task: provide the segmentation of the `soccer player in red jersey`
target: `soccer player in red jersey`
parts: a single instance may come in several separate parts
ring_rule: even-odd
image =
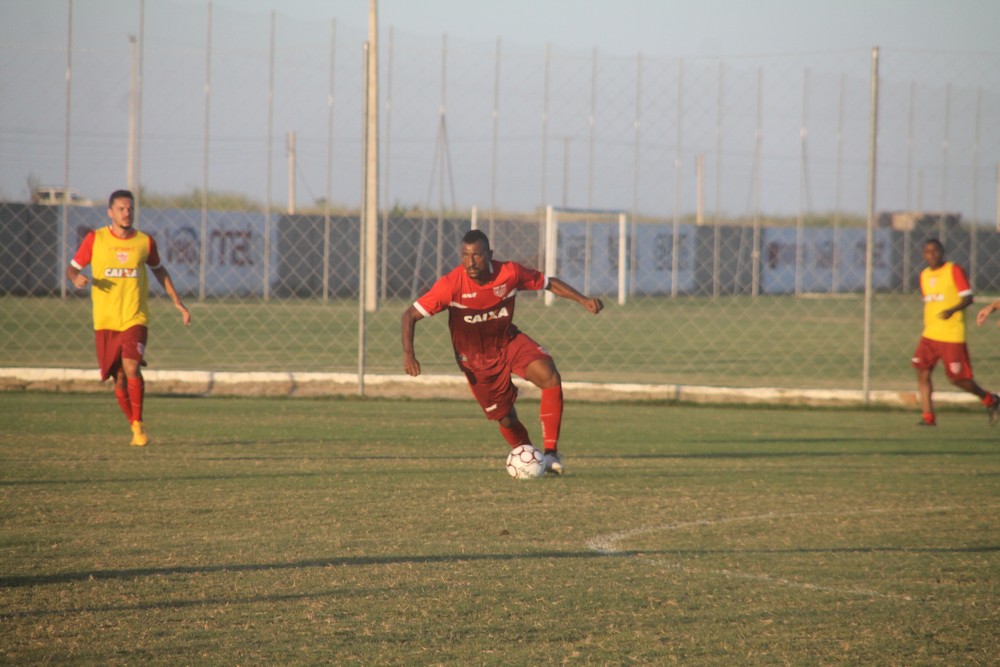
[[[413,377],[421,374],[421,368],[414,351],[415,326],[417,322],[447,309],[450,333],[458,366],[465,374],[472,392],[488,419],[497,421],[502,435],[512,448],[522,444],[531,444],[527,429],[519,419],[514,405],[517,393],[511,374],[518,375],[541,389],[540,414],[544,446],[545,471],[558,475],[563,472],[558,446],[563,410],[561,377],[551,356],[537,343],[518,329],[513,322],[516,295],[521,290],[535,291],[547,289],[557,296],[575,301],[594,315],[604,309],[601,300],[583,295],[565,282],[514,262],[494,260],[487,235],[478,230],[471,230],[463,237],[460,250],[461,264],[437,280],[433,286],[403,313],[401,327],[405,372]]]
[[[924,304],[924,328],[911,362],[917,372],[922,414],[921,426],[935,426],[936,420],[932,398],[933,388],[931,374],[937,362],[942,361],[947,378],[956,386],[977,396],[986,407],[990,425],[995,424],[1000,416],[1000,398],[997,394],[984,390],[974,379],[967,347],[964,310],[973,303],[973,293],[965,273],[960,265],[944,260],[944,247],[938,239],[928,239],[923,246],[923,259],[927,265],[920,275],[920,283]]]
[[[134,197],[128,190],[118,190],[110,194],[108,212],[110,225],[88,233],[66,270],[67,277],[77,289],[85,289],[90,281],[81,271],[88,263],[92,266],[93,284],[91,291],[96,345],[102,381],[114,377],[114,391],[120,407],[130,424],[133,435],[130,445],[145,446],[149,441],[142,418],[144,398],[144,382],[141,371],[148,334],[147,328],[149,320],[147,265],[180,312],[185,326],[190,324],[191,316],[177,292],[166,268],[162,266],[155,241],[152,237],[134,228]]]

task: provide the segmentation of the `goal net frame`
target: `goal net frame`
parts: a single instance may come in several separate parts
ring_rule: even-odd
[[[628,270],[630,263],[628,258],[629,246],[628,214],[620,210],[570,208],[548,205],[545,210],[544,231],[544,273],[548,276],[557,276],[559,249],[558,238],[558,229],[561,218],[566,222],[588,222],[586,229],[584,264],[584,284],[577,286],[585,295],[590,293],[591,250],[592,244],[589,223],[593,222],[610,223],[617,222],[618,230],[617,293],[617,301],[619,305],[626,305],[629,281]],[[554,302],[556,296],[547,290],[544,295],[544,303],[548,306]]]

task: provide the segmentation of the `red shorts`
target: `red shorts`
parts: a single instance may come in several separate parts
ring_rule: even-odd
[[[102,381],[114,376],[121,367],[121,360],[124,358],[137,360],[142,364],[149,330],[143,325],[136,325],[124,331],[102,330],[95,331],[97,354]]]
[[[512,373],[524,378],[526,370],[529,364],[539,359],[550,359],[551,357],[539,344],[523,333],[519,333],[505,346],[499,352],[498,357],[474,366],[459,360],[459,367],[465,374],[472,392],[488,419],[499,420],[510,414],[517,396],[517,389],[512,380]]]
[[[914,368],[921,370],[933,370],[938,360],[942,361],[947,377],[952,380],[973,379],[973,373],[966,343],[954,343],[937,341],[921,337],[911,362]]]

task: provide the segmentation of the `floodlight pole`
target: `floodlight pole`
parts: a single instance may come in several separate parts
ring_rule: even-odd
[[[870,109],[869,162],[868,201],[866,233],[865,280],[864,315],[863,373],[862,382],[863,403],[867,405],[869,401],[871,370],[873,279],[873,251],[876,197],[877,146],[878,114],[878,47],[873,47],[872,52]]]
[[[130,53],[130,82],[129,105],[128,138],[126,176],[126,187],[131,191],[135,191],[135,162],[136,128],[137,58],[137,40],[135,35],[129,35]]]
[[[364,304],[366,312],[374,312],[377,308],[377,290],[378,192],[378,115],[377,0],[369,0],[369,31],[366,64],[365,154],[364,197],[364,214],[365,262],[362,268],[365,284]]]
[[[545,220],[544,233],[545,237],[544,258],[544,271],[547,276],[552,276],[556,274],[557,266],[557,250],[556,245],[558,237],[557,222],[553,207],[550,205],[545,208]],[[551,306],[555,299],[554,294],[548,290],[544,290],[544,301],[545,306]]]
[[[68,192],[70,180],[71,115],[72,107],[71,99],[72,85],[72,53],[73,0],[68,0],[67,7],[67,55],[65,75],[65,94],[66,98],[65,111],[63,186],[66,192],[65,199],[60,208],[61,222],[60,269],[68,264]],[[67,294],[67,282],[64,278],[59,281],[61,298],[65,298]]]
[[[755,299],[760,293],[761,270],[760,263],[761,228],[760,213],[761,167],[762,115],[762,98],[763,76],[762,70],[758,67],[757,76],[755,144],[753,166],[753,180],[754,198],[752,256],[752,273],[751,294]]]
[[[139,0],[139,26],[137,42],[138,46],[138,53],[136,67],[136,89],[134,119],[135,127],[134,131],[136,139],[133,149],[134,154],[133,167],[133,172],[135,204],[135,215],[138,216],[143,206],[142,183],[141,173],[142,169],[142,130],[143,108],[145,24],[145,0]]]
[[[358,260],[359,264],[358,279],[358,327],[357,370],[358,396],[365,396],[365,380],[366,319],[367,311],[366,288],[367,283],[365,262],[366,258],[366,233],[365,224],[366,220],[367,194],[366,189],[368,184],[367,173],[369,165],[364,157],[368,140],[368,128],[367,123],[363,121],[362,162],[362,202],[361,213],[359,217],[359,249]],[[362,100],[364,119],[367,119],[369,98],[367,94],[367,88],[371,83],[366,76],[363,82],[364,88]],[[366,72],[370,56],[370,42],[365,42],[363,46],[363,66]]]
[[[975,289],[976,285],[978,246],[978,236],[977,232],[979,220],[978,208],[979,182],[981,130],[982,89],[978,88],[976,99],[974,142],[973,147],[971,219],[973,223],[970,229],[969,275],[971,282],[971,287]]]
[[[276,12],[272,10],[270,17],[268,63],[268,88],[267,135],[267,159],[264,225],[263,282],[262,287],[263,301],[268,302],[270,298],[271,248],[271,238],[272,224],[271,220],[272,204],[272,173],[274,102],[275,54]]]
[[[330,244],[331,222],[330,204],[332,196],[333,152],[333,137],[335,101],[335,66],[336,44],[336,20],[332,20],[331,27],[328,92],[327,103],[328,107],[327,122],[327,155],[326,184],[324,204],[323,274],[322,293],[323,303],[328,303],[330,292]]]
[[[208,250],[208,206],[210,155],[210,132],[212,37],[212,2],[207,5],[206,28],[206,43],[204,96],[202,163],[202,186],[201,199],[198,274],[198,300],[203,303],[206,298]],[[129,181],[131,184],[132,178],[134,136],[134,123],[130,123],[129,172]],[[134,50],[134,38],[131,38]]]
[[[618,215],[618,305],[625,305],[628,291],[628,279],[629,273],[626,266],[627,262],[627,247],[628,243],[627,224],[627,215],[623,212]]]
[[[296,213],[296,155],[296,135],[295,131],[290,131],[287,135],[288,179],[288,202],[287,211],[290,216]]]

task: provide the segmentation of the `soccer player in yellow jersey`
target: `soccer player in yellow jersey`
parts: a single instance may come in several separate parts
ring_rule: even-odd
[[[177,292],[166,268],[162,266],[155,241],[152,237],[134,228],[134,197],[128,190],[118,190],[110,194],[108,212],[110,223],[107,227],[89,232],[81,244],[66,271],[67,277],[77,289],[85,289],[90,281],[81,271],[88,264],[92,266],[93,284],[91,289],[96,346],[102,381],[113,377],[115,394],[122,411],[129,421],[133,435],[130,445],[145,446],[150,442],[143,423],[144,382],[141,371],[148,334],[149,315],[147,265],[180,312],[185,326],[190,324],[191,316]]]
[[[982,389],[974,379],[966,342],[964,310],[973,303],[973,293],[965,273],[960,265],[944,260],[944,247],[938,239],[930,239],[923,244],[923,258],[927,266],[920,274],[920,283],[924,304],[924,325],[923,332],[911,362],[917,372],[922,414],[920,425],[929,426],[937,425],[932,398],[933,388],[931,374],[937,362],[942,361],[948,379],[956,386],[979,397],[987,409],[990,425],[995,424],[1000,414],[1000,396]]]

